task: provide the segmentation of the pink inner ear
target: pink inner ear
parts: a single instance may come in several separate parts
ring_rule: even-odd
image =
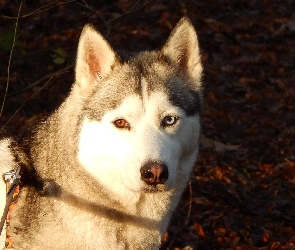
[[[94,78],[98,73],[102,73],[99,71],[101,71],[99,63],[96,56],[94,55],[93,51],[90,51],[88,55],[87,61],[86,63],[88,64],[90,72],[90,73]]]

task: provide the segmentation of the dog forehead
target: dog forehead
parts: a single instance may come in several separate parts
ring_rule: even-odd
[[[123,64],[114,69],[108,78],[103,81],[100,86],[98,86],[85,107],[89,118],[97,120],[101,120],[104,114],[120,106],[126,98],[135,94],[139,96],[143,101],[148,99],[154,93],[161,92],[171,104],[183,109],[187,116],[194,115],[200,111],[200,94],[190,89],[187,85],[183,78],[179,77],[175,69],[159,59],[157,52],[143,52],[123,59]]]
[[[149,97],[152,93],[159,92],[165,93],[167,97],[171,104],[176,106],[184,110],[187,116],[192,116],[200,113],[201,109],[201,89],[193,82],[191,78],[179,69],[172,66],[163,59],[160,54],[156,53],[149,53],[145,52],[138,55],[135,59],[133,63],[137,68],[141,69],[140,74],[141,91],[141,95]]]
[[[135,94],[140,95],[141,89],[139,75],[137,68],[130,67],[127,62],[118,67],[114,68],[110,75],[105,79],[95,86],[91,95],[87,99],[84,104],[84,110],[86,113],[87,117],[93,120],[101,120],[104,115],[110,111],[115,109],[119,107],[126,98]]]

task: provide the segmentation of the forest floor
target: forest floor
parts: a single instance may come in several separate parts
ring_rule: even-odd
[[[190,182],[179,206],[172,219],[170,227],[163,237],[162,249],[295,249],[295,4],[294,0],[279,1],[275,0],[227,0],[187,1],[165,0],[152,1],[145,6],[149,1],[129,1],[125,0],[109,1],[80,0],[74,1],[42,1],[27,0],[22,3],[12,59],[9,60],[16,22],[13,17],[17,16],[21,1],[13,0],[0,0],[0,95],[2,103],[6,88],[9,61],[9,84],[8,95],[0,121],[2,135],[15,134],[48,114],[61,103],[68,93],[74,78],[73,66],[75,62],[77,44],[83,26],[89,22],[106,35],[115,49],[135,51],[160,48],[179,19],[186,14],[191,19],[196,28],[199,39],[204,69],[204,108],[202,116],[202,132],[199,157]],[[136,2],[140,4],[131,9]]]

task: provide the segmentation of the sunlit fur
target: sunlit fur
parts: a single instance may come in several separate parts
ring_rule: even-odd
[[[82,32],[78,47],[75,75],[75,82],[69,95],[56,111],[18,138],[5,138],[0,141],[0,171],[5,172],[20,164],[22,168],[22,188],[16,208],[12,212],[10,225],[7,229],[12,237],[14,248],[19,250],[26,249],[34,250],[69,249],[158,249],[163,234],[167,228],[171,216],[189,179],[197,157],[200,126],[200,114],[202,98],[202,70],[196,33],[188,18],[183,18],[178,24],[161,50],[125,55],[116,53],[101,35],[91,25],[86,25]],[[140,170],[144,165],[151,162],[158,162],[166,165],[169,173],[166,182],[150,186],[142,180]],[[0,182],[0,210],[5,207],[5,184]],[[164,126],[163,119],[167,116],[175,117],[176,122],[169,126]],[[123,119],[128,123],[127,127],[116,126],[117,119]]]
[[[190,166],[194,163],[198,141],[199,121],[199,115],[187,117],[181,109],[172,105],[167,99],[164,93],[152,93],[150,97],[143,101],[136,95],[129,96],[123,102],[120,107],[105,114],[101,121],[92,121],[86,118],[83,122],[80,139],[78,156],[81,164],[112,192],[116,195],[130,197],[133,193],[132,191],[138,192],[150,188],[141,180],[140,173],[140,168],[146,163],[152,161],[164,162],[168,166],[169,174],[168,181],[157,188],[164,191],[173,188],[178,171],[184,171],[178,168],[186,158],[191,158]],[[179,118],[176,124],[170,127],[165,128],[161,127],[161,121],[167,115],[171,115]],[[126,129],[120,129],[113,125],[113,121],[118,118],[124,118],[130,125],[130,130]]]

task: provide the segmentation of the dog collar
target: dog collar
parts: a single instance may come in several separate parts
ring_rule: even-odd
[[[16,169],[3,173],[2,177],[6,185],[6,203],[3,214],[1,219],[0,226],[0,234],[1,236],[2,232],[6,219],[7,221],[7,217],[9,210],[9,208],[15,193],[17,187],[21,177],[20,175],[20,171],[21,167],[19,165],[14,168]]]

